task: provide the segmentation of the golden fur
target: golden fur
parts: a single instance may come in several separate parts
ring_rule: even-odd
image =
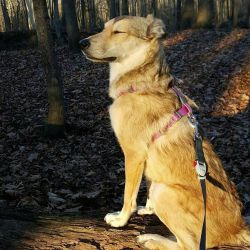
[[[166,124],[174,112],[182,105],[169,85],[172,80],[164,55],[161,39],[165,32],[165,27],[161,20],[148,16],[147,18],[137,17],[120,17],[109,21],[102,32],[88,38],[90,45],[82,49],[86,57],[93,61],[99,61],[110,62],[110,88],[109,92],[114,101],[110,108],[111,123],[125,157],[125,181],[124,204],[120,212],[107,214],[105,221],[113,227],[120,227],[125,225],[133,212],[137,209],[136,199],[143,172],[152,183],[150,189],[148,206],[143,213],[151,213],[153,208],[155,213],[177,238],[176,242],[158,235],[145,234],[138,237],[138,241],[148,249],[171,250],[178,249],[198,250],[204,211],[200,184],[193,166],[195,156],[193,136],[194,132],[185,116],[173,126],[162,136],[153,143],[151,139],[152,135]],[[204,139],[203,146],[206,160],[208,167],[209,177],[207,182],[207,248],[225,244],[240,245],[248,245],[250,238],[249,231],[241,215],[241,205],[234,185],[228,178],[217,155],[208,141]],[[129,93],[120,96],[120,92],[128,90],[132,86],[136,86],[137,92]]]

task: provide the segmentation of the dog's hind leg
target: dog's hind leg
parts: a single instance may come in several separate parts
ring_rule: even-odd
[[[144,234],[137,237],[137,242],[141,245],[147,249],[152,250],[181,250],[184,248],[181,248],[177,242],[159,235],[155,234]]]
[[[152,183],[150,191],[150,198],[152,202],[154,209],[155,213],[159,218],[169,229],[173,233],[177,240],[175,241],[168,239],[158,235],[148,235],[148,234],[139,236],[138,241],[142,244],[148,249],[157,250],[198,250],[198,243],[197,236],[199,233],[199,221],[195,219],[193,214],[184,207],[183,207],[181,202],[185,202],[184,198],[188,195],[184,189],[180,188],[170,187],[166,185],[157,183]]]
[[[144,206],[138,206],[137,209],[137,213],[140,215],[149,215],[154,214],[153,204],[152,203],[149,196],[150,190],[150,189],[152,182],[148,180],[146,180],[147,186],[147,198],[146,205]]]
[[[146,205],[144,206],[138,206],[137,211],[138,215],[150,215],[154,214],[154,211],[152,203],[150,199],[151,198],[147,198]]]

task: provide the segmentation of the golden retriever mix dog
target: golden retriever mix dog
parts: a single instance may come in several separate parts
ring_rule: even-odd
[[[136,199],[143,173],[151,183],[147,206],[138,212],[142,214],[154,212],[165,225],[169,228],[177,240],[168,239],[159,235],[147,234],[138,236],[138,242],[148,249],[171,250],[183,249],[190,250],[198,250],[204,213],[203,200],[199,181],[192,163],[196,160],[194,141],[194,129],[191,125],[186,115],[167,129],[163,129],[169,122],[173,115],[182,105],[178,97],[172,87],[173,77],[170,75],[163,51],[162,39],[165,34],[165,27],[162,21],[150,15],[146,18],[125,16],[113,19],[106,23],[103,31],[79,42],[85,56],[90,60],[96,62],[108,62],[110,66],[110,79],[109,94],[113,99],[113,103],[109,109],[112,126],[125,156],[125,180],[124,203],[121,211],[107,214],[104,220],[113,227],[121,227],[126,225],[132,213],[137,210]],[[222,166],[221,162],[208,141],[203,139],[203,148],[210,178],[214,182],[207,180],[207,224],[206,239],[208,248],[221,245],[249,245],[250,239],[249,229],[241,215],[241,204],[234,185],[229,180]],[[158,131],[162,132],[152,141],[152,136]],[[189,100],[190,106],[193,103]]]

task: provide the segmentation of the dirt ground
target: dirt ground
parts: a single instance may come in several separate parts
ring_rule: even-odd
[[[19,250],[64,250],[68,249],[77,250],[138,250],[143,249],[136,243],[136,236],[145,233],[158,233],[169,237],[170,233],[166,227],[153,215],[144,217],[133,216],[128,225],[122,229],[110,228],[103,220],[103,216],[100,217],[101,213],[97,210],[90,213],[86,212],[80,215],[60,215],[46,216],[36,215],[29,212],[22,211],[16,212],[2,212],[0,218],[0,249]],[[245,247],[236,247],[222,246],[213,250],[238,250],[249,249]]]
[[[154,232],[158,229],[161,235],[167,232],[156,218],[135,216],[125,229],[111,229],[102,222],[104,214],[121,208],[124,183],[124,173],[123,156],[111,128],[107,110],[111,101],[108,95],[108,66],[104,64],[94,64],[85,60],[80,52],[71,52],[65,47],[58,47],[57,53],[64,79],[66,111],[66,130],[64,138],[50,139],[43,136],[43,123],[46,117],[47,107],[46,85],[39,52],[35,49],[23,48],[7,50],[0,50],[0,217],[0,249],[9,249],[11,241],[14,245],[12,249],[140,249],[135,242],[135,236],[148,229]],[[207,137],[211,140],[231,179],[235,182],[244,206],[243,214],[249,221],[250,215],[249,135],[250,57],[250,29],[237,29],[232,31],[187,30],[174,34],[170,34],[166,41],[166,57],[173,74],[184,81],[180,88],[198,104],[200,109],[197,115]],[[143,182],[139,195],[139,205],[145,201],[146,186]]]

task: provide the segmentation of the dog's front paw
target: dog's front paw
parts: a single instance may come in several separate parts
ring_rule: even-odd
[[[127,216],[123,213],[119,212],[115,212],[113,213],[109,213],[105,216],[104,220],[105,220],[107,224],[111,225],[113,227],[122,227],[126,225],[128,221],[129,217],[130,216]]]

